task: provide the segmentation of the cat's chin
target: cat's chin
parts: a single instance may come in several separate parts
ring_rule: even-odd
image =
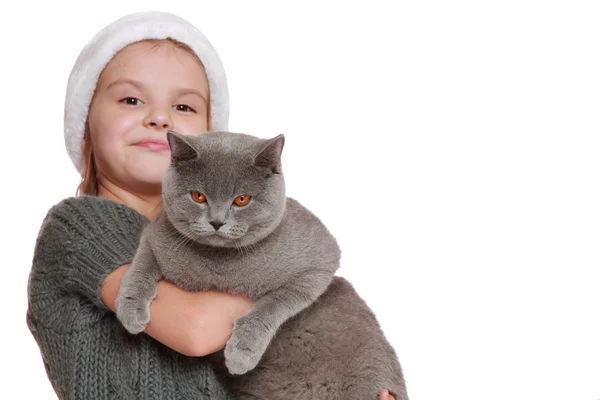
[[[202,236],[197,237],[196,241],[202,244],[214,247],[234,248],[240,247],[241,242],[240,238],[232,238],[217,234]]]

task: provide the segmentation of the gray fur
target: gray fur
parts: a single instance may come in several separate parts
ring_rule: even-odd
[[[155,296],[158,279],[166,279],[189,291],[219,290],[251,297],[257,301],[248,313],[235,321],[232,335],[223,350],[208,357],[230,388],[244,399],[376,399],[380,389],[389,388],[398,400],[407,399],[403,376],[394,351],[385,338],[373,314],[346,280],[333,276],[339,267],[340,250],[335,239],[317,217],[296,201],[286,197],[281,162],[284,135],[269,140],[238,133],[216,132],[192,136],[183,136],[168,132],[172,161],[163,181],[163,210],[142,233],[140,244],[131,266],[124,276],[116,303],[118,317],[130,333],[142,332],[149,320],[149,305]],[[232,203],[240,194],[250,194],[250,203],[240,207]],[[201,204],[194,202],[189,194],[195,190],[205,194],[207,201]]]

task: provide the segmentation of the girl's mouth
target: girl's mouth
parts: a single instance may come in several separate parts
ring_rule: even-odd
[[[151,151],[157,152],[166,151],[170,150],[170,148],[167,141],[162,139],[152,138],[148,137],[143,139],[135,144],[137,146],[143,147]]]

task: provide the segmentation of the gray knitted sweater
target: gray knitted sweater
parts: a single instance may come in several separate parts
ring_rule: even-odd
[[[48,376],[59,398],[88,400],[101,399],[151,400],[156,399],[232,399],[219,384],[209,366],[200,358],[185,357],[143,333],[135,336],[129,334],[101,300],[101,285],[106,276],[116,268],[131,261],[139,241],[141,230],[148,220],[134,210],[106,199],[88,196],[81,196],[64,200],[50,209],[44,220],[37,239],[28,288],[27,324],[39,346]]]

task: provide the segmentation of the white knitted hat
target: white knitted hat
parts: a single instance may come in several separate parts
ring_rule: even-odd
[[[99,76],[105,67],[116,53],[128,45],[144,39],[164,39],[169,37],[187,45],[194,51],[204,66],[208,79],[210,98],[210,126],[213,131],[228,130],[229,110],[229,97],[226,76],[220,59],[216,51],[206,37],[196,28],[184,19],[169,13],[161,12],[143,12],[126,16],[115,21],[97,33],[81,52],[69,77],[65,102],[64,126],[65,142],[68,153],[78,171],[81,171],[82,163],[81,145],[89,109]]]

